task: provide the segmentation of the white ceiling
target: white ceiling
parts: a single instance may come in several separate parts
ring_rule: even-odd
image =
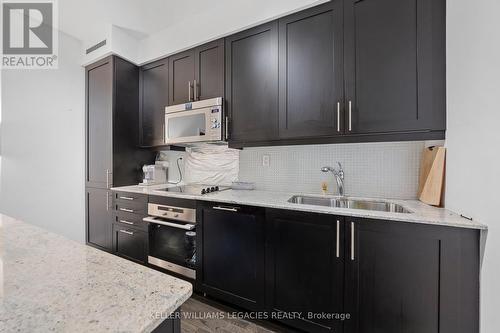
[[[127,29],[137,38],[141,39],[170,26],[200,12],[207,11],[214,7],[214,2],[201,0],[117,0],[59,0],[59,28],[64,32],[83,41],[95,41],[101,38],[110,24]],[[215,3],[219,4],[229,0],[223,0]]]

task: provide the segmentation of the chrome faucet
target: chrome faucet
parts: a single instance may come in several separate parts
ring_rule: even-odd
[[[339,167],[339,169],[338,170],[332,167],[326,166],[322,167],[321,170],[323,172],[331,172],[335,177],[338,187],[338,191],[340,196],[344,196],[344,172],[342,166],[340,162],[337,162]]]

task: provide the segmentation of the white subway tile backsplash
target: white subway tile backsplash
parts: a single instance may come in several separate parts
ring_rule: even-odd
[[[323,166],[330,166],[337,167],[337,161],[342,163],[345,173],[345,195],[408,199],[413,199],[417,197],[419,168],[422,150],[425,142],[393,142],[391,143],[375,143],[319,145],[246,148],[240,152],[240,163],[239,180],[244,181],[255,182],[257,189],[265,190],[316,193],[321,193],[321,183],[327,180],[330,193],[337,193],[336,183],[331,173],[322,173],[319,169]],[[270,160],[269,166],[262,166],[262,155],[268,155]]]

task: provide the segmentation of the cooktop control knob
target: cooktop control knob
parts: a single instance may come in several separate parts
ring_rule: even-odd
[[[201,193],[202,195],[206,193],[204,188],[203,190],[202,188]]]
[[[215,186],[215,191],[219,191],[219,187],[217,186]]]

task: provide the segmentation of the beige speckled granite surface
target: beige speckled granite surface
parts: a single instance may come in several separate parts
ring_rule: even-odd
[[[155,328],[171,313],[184,303],[192,295],[192,285],[187,282],[82,244],[72,241],[29,224],[0,215],[0,332],[149,332]]]
[[[167,192],[159,190],[162,188],[169,187],[176,185],[157,185],[149,187],[133,186],[117,187],[112,190],[151,195],[185,198],[188,199],[210,201],[231,204],[247,205],[283,209],[347,216],[417,223],[486,230],[487,226],[481,223],[466,219],[455,213],[445,209],[433,207],[416,200],[386,200],[400,204],[413,212],[409,214],[401,213],[393,213],[365,210],[327,207],[289,203],[287,200],[294,195],[299,195],[304,193],[295,193],[264,191],[255,190],[251,191],[247,190],[230,190],[202,195],[191,195]],[[382,199],[373,199],[379,201]]]

